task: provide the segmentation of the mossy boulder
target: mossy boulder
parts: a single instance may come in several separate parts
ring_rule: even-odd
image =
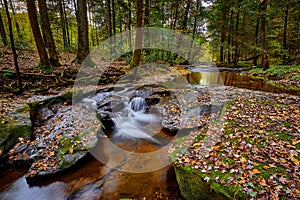
[[[32,130],[32,125],[30,117],[30,111],[29,106],[25,104],[25,105],[15,107],[15,108],[10,111],[7,115],[0,119],[0,157],[1,157],[14,146],[17,141],[18,137],[28,138],[28,140],[31,136]]]
[[[199,172],[199,170],[193,169],[189,166],[174,166],[175,171],[178,184],[179,184],[180,190],[183,197],[188,200],[208,200],[206,199],[215,200],[223,200],[228,199],[228,198],[221,194],[213,190],[208,183],[204,180]]]

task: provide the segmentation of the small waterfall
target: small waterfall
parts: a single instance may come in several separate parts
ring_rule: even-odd
[[[145,98],[139,97],[133,97],[135,98],[131,99],[130,104],[129,104],[131,109],[134,111],[145,111],[146,105],[146,103]]]

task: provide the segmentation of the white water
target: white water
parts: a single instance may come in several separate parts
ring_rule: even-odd
[[[116,128],[116,132],[114,134],[115,137],[118,137],[130,139],[149,139],[154,142],[159,143],[159,141],[155,140],[152,135],[157,133],[161,128],[161,120],[158,114],[153,114],[145,113],[146,106],[146,102],[144,98],[140,97],[134,97],[126,106],[122,112],[118,113],[114,113],[114,117],[113,120],[115,124]]]

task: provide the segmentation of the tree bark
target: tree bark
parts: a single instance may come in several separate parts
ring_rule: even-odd
[[[287,56],[288,52],[287,39],[287,27],[288,23],[289,9],[289,2],[286,2],[285,11],[284,23],[283,38],[283,48],[285,52],[283,54],[283,63],[286,64],[287,64]]]
[[[4,26],[4,25],[1,14],[0,12],[0,33],[2,40],[2,41],[4,45],[4,46],[8,45],[7,37],[6,36],[6,32]]]
[[[264,70],[268,68],[269,67],[267,51],[267,47],[266,32],[266,21],[267,3],[268,3],[267,0],[260,0],[261,6],[261,15],[262,13],[261,20],[261,32],[262,46],[261,50],[262,60],[262,67]]]
[[[232,38],[233,26],[233,10],[231,10],[229,20],[229,30],[227,42],[227,61],[229,65],[231,62],[231,42]]]
[[[77,62],[82,63],[89,53],[89,45],[88,28],[87,9],[87,4],[86,0],[78,0],[77,3],[77,16],[78,36],[78,51],[76,59]]]
[[[235,48],[234,61],[234,65],[237,65],[239,57],[238,41],[239,31],[239,19],[240,13],[239,9],[241,8],[238,7],[236,18],[235,34]]]
[[[44,38],[44,41],[48,49],[50,61],[51,65],[55,66],[59,66],[60,65],[58,55],[51,30],[50,25],[47,9],[46,0],[38,0],[39,11],[41,16],[41,25]]]
[[[31,0],[26,0],[27,3],[28,13],[29,18],[33,35],[35,40],[36,46],[39,54],[40,60],[40,64],[47,68],[51,67],[50,66],[50,64],[46,49],[45,50],[45,45],[41,34],[37,18],[35,3],[35,1]]]
[[[131,64],[131,68],[133,68],[139,66],[141,57],[142,47],[142,36],[143,38],[142,31],[138,28],[142,28],[143,16],[143,0],[136,0],[136,32],[135,43],[135,47]]]
[[[113,35],[116,35],[116,21],[115,16],[116,18],[115,13],[115,0],[112,0],[112,25]]]
[[[261,4],[259,4],[258,12],[258,16],[256,20],[256,25],[254,39],[254,45],[255,51],[254,49],[255,55],[258,53],[257,48],[258,44],[259,28],[260,24],[261,8]],[[257,64],[258,56],[255,56],[253,60],[253,65],[256,66],[257,66]]]
[[[220,48],[219,55],[220,53],[219,58],[219,60],[221,63],[224,62],[224,47],[226,36],[226,25],[225,25],[227,22],[226,23],[227,19],[227,12],[226,9],[223,13],[222,18],[221,35],[220,42],[221,43]]]
[[[64,48],[67,48],[67,38],[66,25],[64,12],[63,7],[64,2],[61,0],[59,0],[58,5],[59,3],[59,10],[61,23],[63,38]]]
[[[110,0],[107,0],[105,1],[106,3],[107,19],[107,28],[109,35],[110,38],[112,35],[112,25],[111,20],[112,22],[111,17],[112,19],[111,12],[111,4]]]
[[[22,38],[22,35],[20,31],[20,27],[18,21],[16,19],[15,8],[14,10],[13,2],[10,0],[9,1],[10,5],[13,16],[15,20],[15,24],[17,32],[19,38]]]
[[[9,33],[11,45],[12,50],[13,54],[14,62],[16,70],[17,78],[18,89],[17,94],[21,94],[22,92],[22,83],[20,75],[19,67],[18,62],[18,58],[14,43],[14,38],[12,28],[12,24],[9,12],[8,3],[7,5],[7,0],[4,0],[5,8],[8,21],[9,29]]]
[[[128,0],[128,40],[130,50],[132,47],[131,34],[131,30],[130,32],[131,28],[131,14],[132,16],[131,9],[131,0]]]

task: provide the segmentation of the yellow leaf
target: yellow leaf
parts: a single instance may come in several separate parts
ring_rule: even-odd
[[[298,140],[292,139],[292,145],[296,145],[296,144],[300,143],[300,140],[296,141]]]
[[[257,169],[254,169],[250,171],[251,173],[255,175],[256,174],[261,173],[261,171]]]
[[[244,156],[243,158],[242,156],[241,161],[243,163],[247,162],[247,160]]]
[[[293,161],[291,162],[294,162],[295,165],[298,166],[300,165],[299,161],[295,158],[293,156],[289,158]]]

